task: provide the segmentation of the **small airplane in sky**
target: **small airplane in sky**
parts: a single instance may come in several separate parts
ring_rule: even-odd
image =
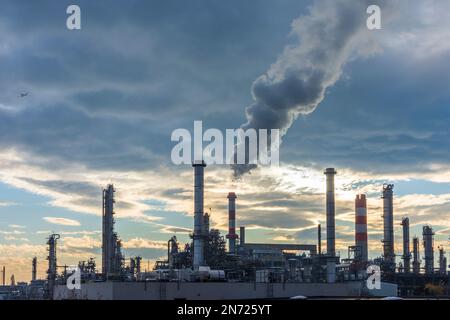
[[[23,98],[29,95],[29,92],[24,92],[26,93],[19,93],[21,94],[17,97],[22,98]]]

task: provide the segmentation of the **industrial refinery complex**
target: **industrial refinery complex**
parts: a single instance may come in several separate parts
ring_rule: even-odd
[[[449,297],[449,276],[446,255],[443,247],[438,247],[438,255],[435,259],[432,227],[428,225],[423,226],[423,238],[413,237],[411,247],[408,217],[402,217],[401,222],[403,232],[402,253],[395,252],[394,229],[393,184],[384,184],[382,191],[384,236],[382,242],[383,256],[369,260],[367,217],[367,200],[364,194],[355,195],[355,210],[354,245],[350,246],[346,257],[340,257],[335,248],[335,201],[334,182],[337,171],[333,168],[326,168],[326,250],[322,250],[322,225],[317,226],[317,244],[291,244],[254,243],[245,237],[245,226],[239,226],[239,235],[236,231],[236,218],[238,214],[238,190],[231,191],[227,194],[229,226],[228,234],[224,236],[216,229],[210,228],[210,215],[204,211],[204,173],[206,165],[203,161],[194,163],[194,221],[191,242],[181,245],[174,236],[167,241],[167,259],[156,262],[153,270],[142,270],[140,257],[124,258],[120,237],[114,230],[115,221],[114,216],[114,186],[109,184],[103,192],[102,231],[102,269],[97,269],[95,259],[80,262],[76,269],[58,265],[58,234],[50,235],[47,242],[48,250],[48,267],[46,279],[36,279],[37,259],[32,257],[32,279],[30,283],[16,283],[11,278],[11,285],[5,285],[5,272],[3,268],[3,283],[0,293],[4,299],[53,299],[57,300],[78,299],[106,300],[127,299],[145,300],[200,299],[266,299],[277,298],[286,299],[294,297],[321,298],[325,297],[338,298],[417,297]],[[395,261],[400,256],[402,261]]]

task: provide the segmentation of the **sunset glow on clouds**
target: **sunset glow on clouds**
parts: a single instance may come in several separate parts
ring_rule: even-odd
[[[61,17],[54,12],[64,12],[64,5],[54,1],[28,2],[6,1],[0,14],[0,57],[2,61],[0,78],[0,263],[20,281],[31,278],[31,259],[37,255],[39,276],[45,277],[46,239],[50,233],[62,234],[58,249],[58,263],[71,265],[94,256],[101,265],[101,230],[102,190],[109,182],[116,187],[116,229],[123,242],[126,257],[140,255],[152,263],[165,255],[167,240],[175,234],[182,245],[188,241],[193,223],[193,169],[189,166],[173,166],[170,159],[170,133],[177,128],[192,130],[194,120],[201,120],[207,128],[236,128],[246,121],[244,108],[252,103],[251,86],[260,75],[264,74],[293,40],[289,37],[294,19],[309,13],[307,4],[292,0],[272,1],[255,0],[250,3],[214,1],[205,5],[204,1],[176,2],[133,1],[134,5],[123,4],[106,8],[95,1],[78,1],[89,22],[83,31],[73,35],[58,27]],[[450,94],[448,90],[450,48],[448,39],[450,3],[428,0],[411,7],[395,0],[386,8],[386,20],[382,30],[366,41],[371,44],[346,63],[339,81],[326,92],[324,99],[312,114],[298,117],[282,140],[279,167],[260,167],[236,182],[229,167],[212,165],[205,169],[205,210],[211,213],[211,226],[227,234],[227,193],[233,190],[237,195],[237,226],[247,226],[247,242],[317,243],[317,223],[325,227],[325,167],[336,167],[336,247],[344,258],[354,239],[354,198],[357,193],[366,193],[368,198],[369,255],[373,258],[381,254],[382,224],[382,202],[380,198],[383,183],[394,183],[394,202],[396,253],[400,255],[401,217],[409,216],[412,236],[421,236],[423,224],[430,224],[436,232],[435,245],[447,246],[450,233]],[[25,100],[16,98],[19,91],[31,92]]]

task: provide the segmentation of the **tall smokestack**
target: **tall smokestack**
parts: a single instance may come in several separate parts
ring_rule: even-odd
[[[413,269],[413,273],[415,274],[419,274],[420,272],[420,267],[419,248],[419,239],[416,237],[414,237],[413,240],[413,264],[412,262]]]
[[[425,273],[428,274],[432,274],[434,271],[434,256],[433,239],[434,233],[431,227],[429,226],[423,226],[423,243],[425,255]]]
[[[230,192],[227,197],[229,200],[229,232],[226,236],[226,237],[229,241],[229,252],[233,254],[235,253],[236,238],[238,237],[236,233],[235,232],[235,215],[236,209],[235,204],[235,200],[237,197],[235,193],[234,192]]]
[[[245,244],[245,226],[241,226],[240,229],[240,246],[244,246]]]
[[[356,247],[360,249],[358,260],[365,262],[369,261],[368,260],[368,247],[367,224],[367,206],[366,195],[362,194],[356,196],[355,203],[355,243]]]
[[[383,198],[383,211],[384,233],[383,243],[384,265],[384,271],[391,272],[395,272],[395,264],[394,241],[394,237],[393,198],[393,184],[384,184],[383,187],[382,200]]]
[[[403,228],[403,252],[404,270],[405,274],[410,272],[410,261],[411,259],[409,233],[409,218],[406,217],[402,219],[402,223],[401,224]]]
[[[326,219],[327,227],[326,225],[327,231],[327,254],[332,257],[336,256],[335,249],[335,205],[334,182],[334,177],[337,173],[334,168],[327,168],[324,173],[326,176]]]
[[[194,250],[193,269],[198,270],[199,266],[204,265],[203,238],[203,232],[204,198],[204,169],[206,165],[204,161],[197,161],[192,165],[194,168],[194,231],[193,238],[194,246]]]
[[[35,281],[37,277],[37,257],[34,257],[32,260],[32,281]]]

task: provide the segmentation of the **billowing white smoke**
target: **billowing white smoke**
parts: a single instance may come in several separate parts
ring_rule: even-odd
[[[367,51],[367,32],[377,32],[368,30],[366,25],[367,17],[367,7],[375,1],[364,0],[352,1],[344,0],[316,1],[309,10],[309,14],[298,18],[292,22],[292,34],[295,38],[297,44],[287,46],[277,60],[264,75],[260,76],[253,84],[252,89],[254,103],[246,108],[247,123],[242,125],[242,129],[280,129],[280,133],[283,137],[299,115],[305,115],[313,112],[318,105],[324,98],[326,89],[333,85],[341,76],[343,67],[347,61],[360,52]],[[233,168],[236,178],[249,171],[256,165],[235,165]]]

